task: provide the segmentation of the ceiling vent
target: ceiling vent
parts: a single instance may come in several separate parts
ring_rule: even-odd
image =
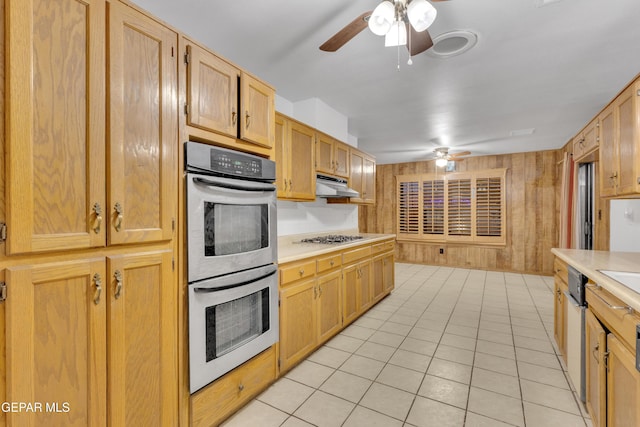
[[[477,42],[477,35],[472,32],[464,30],[458,30],[440,34],[433,39],[433,47],[426,52],[429,56],[440,58],[446,58],[462,54],[472,48]]]

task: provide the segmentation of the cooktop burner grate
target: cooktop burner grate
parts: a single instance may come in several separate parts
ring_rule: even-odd
[[[345,243],[357,240],[363,239],[363,236],[353,235],[327,235],[323,236],[319,236],[308,238],[302,239],[299,243],[309,243],[330,244]]]

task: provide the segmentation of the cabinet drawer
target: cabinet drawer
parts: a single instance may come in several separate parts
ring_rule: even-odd
[[[556,257],[554,261],[554,271],[557,276],[564,281],[565,284],[568,284],[568,267],[566,263],[560,259]]]
[[[640,323],[640,315],[636,312],[630,312],[625,303],[602,288],[596,285],[589,285],[586,289],[586,298],[589,308],[596,316],[609,329],[622,341],[624,345],[630,349],[635,356],[636,346],[636,325]]]
[[[322,272],[338,267],[342,265],[342,258],[339,254],[318,258],[317,261],[317,271],[318,273]]]
[[[386,252],[391,251],[394,249],[394,242],[392,241],[387,241],[389,242],[385,242],[372,245],[372,255],[376,256],[375,255]]]
[[[191,396],[192,426],[207,426],[216,425],[231,414],[246,402],[268,386],[276,377],[276,365],[275,346],[272,346],[240,367],[222,377],[210,385]]]
[[[365,257],[371,256],[371,246],[363,247],[345,252],[343,253],[342,258],[343,264],[347,264]]]
[[[280,284],[282,285],[301,279],[313,276],[316,272],[316,260],[309,260],[298,263],[290,265],[285,266],[280,268]]]

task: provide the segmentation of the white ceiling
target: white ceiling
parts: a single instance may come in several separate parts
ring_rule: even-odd
[[[560,148],[574,135],[640,71],[640,0],[564,0],[539,7],[543,0],[455,0],[434,3],[439,15],[429,31],[432,37],[453,30],[471,30],[479,36],[476,46],[464,54],[446,59],[433,58],[424,53],[413,57],[413,65],[407,65],[408,56],[405,47],[400,52],[400,71],[397,70],[397,48],[384,48],[384,40],[366,29],[335,53],[320,52],[319,46],[358,15],[375,7],[380,0],[132,0],[137,4],[274,86],[280,96],[292,102],[316,98],[348,117],[348,133],[358,138],[358,147],[376,156],[378,163],[408,162],[428,158],[436,146],[452,146],[451,152],[469,150],[475,155],[509,153]],[[511,131],[535,128],[532,135],[510,136]]]

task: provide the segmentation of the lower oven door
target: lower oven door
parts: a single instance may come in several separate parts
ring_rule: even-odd
[[[271,346],[279,340],[277,268],[274,264],[189,285],[189,329],[190,391],[193,393]]]

